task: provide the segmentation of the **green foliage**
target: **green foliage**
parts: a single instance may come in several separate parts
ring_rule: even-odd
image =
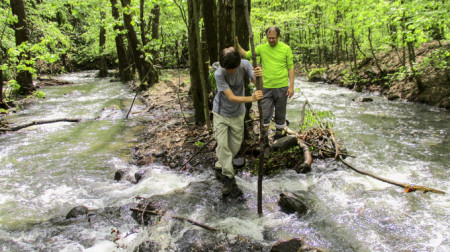
[[[311,69],[311,70],[308,75],[310,79],[311,78],[315,76],[320,76],[326,72],[326,68],[315,68]]]
[[[206,144],[204,142],[200,141],[196,141],[195,143],[195,147],[196,146],[200,148],[204,146]]]
[[[301,125],[302,131],[303,132],[311,128],[319,127],[323,127],[319,124],[323,123],[322,124],[324,128],[333,127],[333,121],[335,118],[335,116],[332,111],[318,111],[314,113],[313,114],[310,110],[306,110],[305,113],[304,123],[305,124]]]
[[[341,82],[343,86],[354,85],[354,84],[362,82],[361,76],[357,73],[351,71],[345,70],[341,72],[342,79],[341,77]]]

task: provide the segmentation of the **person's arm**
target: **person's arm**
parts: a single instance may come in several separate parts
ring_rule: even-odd
[[[247,52],[243,49],[239,43],[237,36],[236,39],[236,48],[238,52],[241,56],[241,58],[245,58],[244,59],[246,58],[246,54]]]
[[[295,75],[294,68],[288,70],[289,80],[289,85],[288,90],[286,95],[290,98],[291,97],[294,95],[294,79]]]
[[[234,95],[230,88],[222,92],[225,94],[229,101],[233,102],[234,103],[245,103],[257,101],[263,98],[263,95],[261,90],[256,90],[253,94],[252,96],[238,96]]]

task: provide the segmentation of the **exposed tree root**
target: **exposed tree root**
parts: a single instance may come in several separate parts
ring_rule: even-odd
[[[13,131],[17,131],[21,129],[29,127],[35,125],[45,124],[59,122],[79,122],[82,120],[80,119],[72,119],[64,118],[62,119],[58,119],[39,121],[33,121],[29,123],[10,128],[0,128],[0,132]]]

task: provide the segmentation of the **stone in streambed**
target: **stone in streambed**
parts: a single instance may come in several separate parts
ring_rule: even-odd
[[[308,201],[306,197],[296,194],[288,192],[282,192],[284,193],[280,193],[280,197],[278,201],[278,205],[279,205],[282,211],[289,214],[297,212],[298,215],[301,216],[305,215],[308,211],[308,207],[306,203]]]
[[[300,251],[300,249],[302,246],[302,242],[301,240],[297,238],[295,238],[285,241],[280,241],[275,244],[271,249],[270,252],[295,252]]]
[[[114,179],[116,181],[120,181],[123,177],[125,173],[125,171],[123,170],[118,170],[115,172]]]
[[[88,208],[84,206],[78,206],[73,208],[72,208],[66,216],[66,219],[75,218],[80,217],[78,216],[86,215],[88,212]]]

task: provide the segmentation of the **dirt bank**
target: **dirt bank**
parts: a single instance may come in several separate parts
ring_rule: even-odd
[[[416,64],[418,78],[415,78],[409,65],[408,58],[406,56],[406,68],[404,65],[403,51],[394,51],[380,53],[376,55],[376,60],[368,54],[368,58],[358,61],[357,69],[352,71],[348,62],[330,66],[325,75],[326,82],[350,88],[360,92],[366,91],[371,92],[378,92],[391,100],[402,99],[412,102],[418,102],[450,109],[450,41],[441,42],[435,41],[430,43],[422,44],[419,48],[415,48]],[[419,87],[418,82],[423,86],[421,91]]]

